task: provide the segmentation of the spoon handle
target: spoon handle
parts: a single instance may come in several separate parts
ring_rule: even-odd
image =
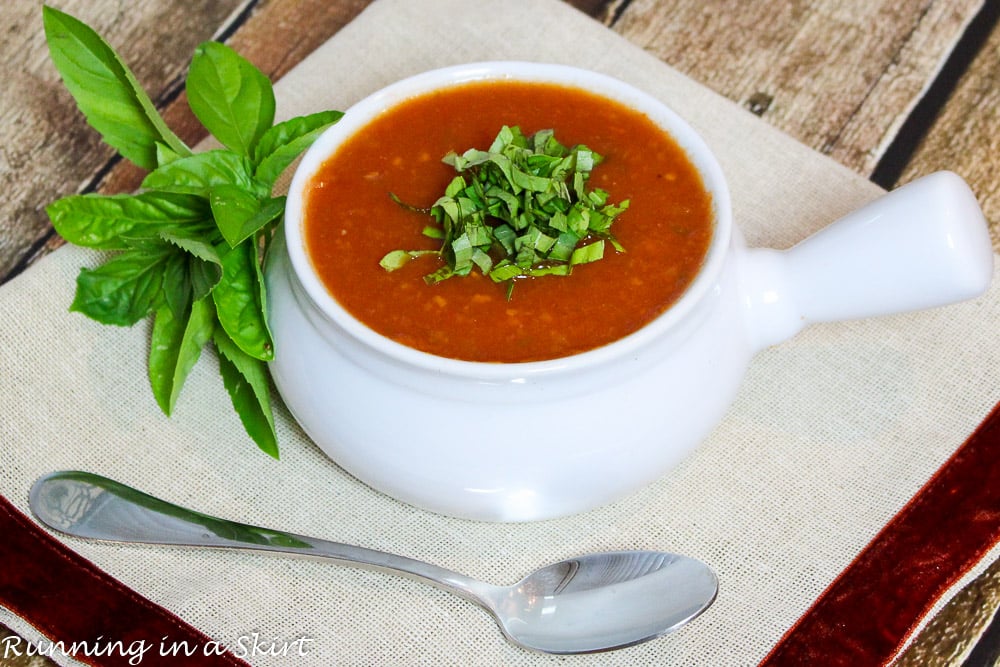
[[[76,471],[60,471],[43,476],[33,484],[30,494],[30,507],[40,521],[55,530],[77,537],[123,542],[200,547],[231,548],[282,553],[327,559],[335,562],[414,578],[440,587],[478,604],[483,605],[483,596],[492,586],[437,566],[410,558],[379,551],[221,519],[175,505],[99,475]]]

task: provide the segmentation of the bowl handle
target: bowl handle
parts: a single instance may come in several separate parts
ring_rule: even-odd
[[[840,219],[786,251],[750,249],[739,259],[742,296],[756,350],[789,338],[807,324],[855,319],[903,312],[950,304],[983,294],[989,286],[993,272],[993,252],[985,218],[969,186],[954,172],[940,171],[906,184]]]

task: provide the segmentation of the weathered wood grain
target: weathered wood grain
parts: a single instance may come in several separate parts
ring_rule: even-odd
[[[954,92],[916,149],[900,180],[905,182],[940,169],[953,169],[972,184],[988,220],[994,247],[1000,251],[1000,23],[995,23],[985,44],[965,74],[959,81]]]
[[[5,276],[35,251],[35,247],[51,230],[43,206],[57,197],[79,190],[103,169],[114,153],[87,127],[49,59],[42,29],[41,0],[6,0],[1,11],[5,33],[0,45],[0,80],[4,89],[0,100],[0,276]],[[51,4],[88,22],[118,50],[155,101],[161,101],[177,87],[196,44],[211,37],[248,0],[136,0],[127,4],[110,0],[67,0]]]
[[[691,77],[760,114],[773,125],[862,174],[870,174],[890,141],[961,35],[967,23],[982,4],[982,0],[845,0],[841,2],[807,2],[783,0],[762,5],[737,0],[632,0],[625,5],[612,29]]]

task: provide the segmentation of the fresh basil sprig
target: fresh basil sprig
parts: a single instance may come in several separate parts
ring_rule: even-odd
[[[71,243],[111,252],[109,258],[95,269],[81,269],[71,308],[105,324],[130,326],[147,317],[154,317],[148,363],[152,393],[163,412],[170,416],[185,380],[210,340],[217,351],[223,383],[248,434],[266,454],[279,456],[266,363],[275,357],[266,315],[266,293],[261,271],[262,261],[284,208],[285,197],[272,195],[276,179],[319,134],[343,115],[338,111],[326,111],[274,124],[275,102],[271,81],[254,66],[224,44],[206,41],[195,50],[186,82],[186,91],[193,114],[225,148],[195,153],[170,130],[123,60],[91,27],[66,14],[45,5],[42,17],[52,60],[87,121],[125,158],[149,171],[138,193],[127,195],[74,194],[51,203],[46,210],[57,232]]]
[[[466,276],[476,267],[495,282],[507,282],[509,298],[516,277],[570,274],[574,266],[602,259],[606,240],[620,252],[624,250],[610,232],[612,223],[629,205],[628,199],[616,205],[608,203],[609,194],[599,187],[589,191],[586,186],[593,168],[604,158],[585,146],[566,147],[555,138],[553,129],[541,130],[528,137],[517,127],[503,126],[487,151],[470,149],[460,155],[451,152],[442,159],[459,173],[430,209],[420,209],[397,202],[412,209],[429,213],[437,224],[426,227],[423,234],[441,241],[440,250],[422,251],[395,250],[384,256],[379,264],[388,271],[395,270],[417,256],[439,253],[446,263],[424,279],[431,284],[456,276]]]

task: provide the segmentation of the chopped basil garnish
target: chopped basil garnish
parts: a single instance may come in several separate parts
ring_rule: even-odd
[[[587,190],[586,185],[593,168],[604,159],[583,144],[569,149],[558,141],[550,128],[526,137],[518,127],[503,127],[487,151],[471,149],[460,155],[451,152],[442,159],[459,173],[430,209],[418,209],[392,198],[405,207],[428,213],[438,223],[424,229],[425,235],[442,241],[440,250],[425,251],[394,250],[379,262],[387,271],[398,269],[412,258],[427,254],[439,254],[446,264],[424,278],[430,285],[455,276],[466,276],[476,268],[496,282],[508,282],[508,291],[515,279],[530,276],[569,275],[575,265],[601,260],[607,240],[619,252],[624,250],[611,234],[611,224],[630,203],[626,200],[618,204],[608,204],[608,193],[601,189]]]

